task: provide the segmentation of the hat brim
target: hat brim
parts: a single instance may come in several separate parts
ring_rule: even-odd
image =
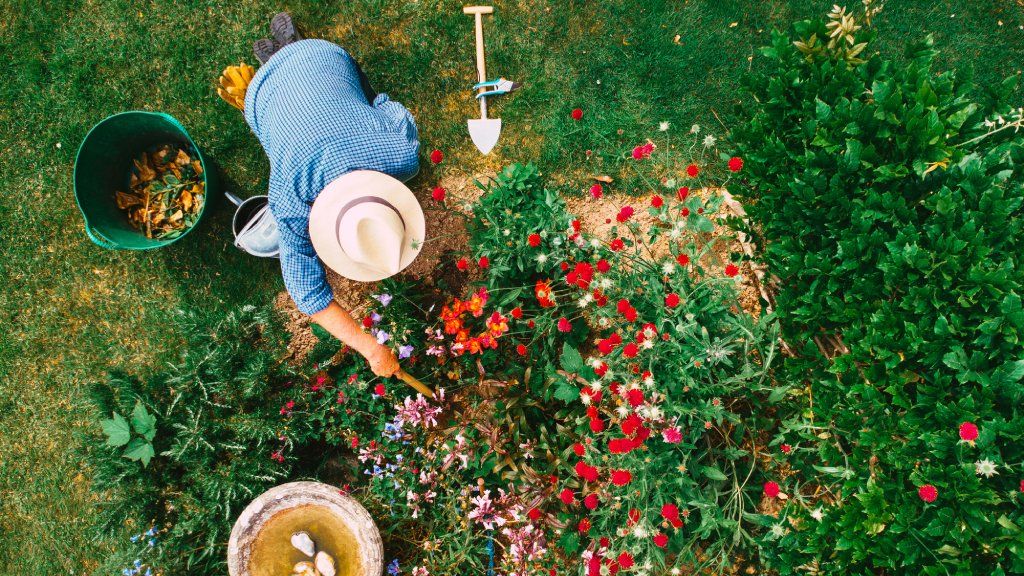
[[[405,269],[420,253],[425,236],[425,217],[419,202],[411,190],[399,180],[378,171],[361,170],[347,173],[328,184],[315,200],[309,217],[309,233],[315,251],[323,264],[349,280],[364,282],[378,281],[393,275],[355,261],[348,257],[340,245],[335,226],[340,210],[353,199],[363,196],[379,198],[391,204],[400,215],[405,226],[405,233],[398,272]]]

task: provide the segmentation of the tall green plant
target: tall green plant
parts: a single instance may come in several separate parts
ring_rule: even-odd
[[[902,63],[871,55],[870,43],[850,59],[848,47],[870,41],[871,34],[849,20],[837,31],[835,12],[831,22],[799,22],[790,34],[774,34],[772,44],[763,50],[768,70],[749,84],[759,106],[733,137],[748,169],[747,186],[735,191],[747,209],[751,233],[762,248],[760,256],[775,279],[775,303],[785,337],[800,355],[788,362],[786,376],[793,385],[790,398],[803,401],[787,421],[775,442],[794,446],[783,488],[794,495],[764,544],[764,554],[781,573],[812,569],[826,573],[945,574],[1024,572],[1024,516],[1021,511],[1024,470],[1022,399],[1024,312],[1021,306],[1024,228],[1024,139],[1019,132],[1023,111],[1004,105],[1012,80],[977,98],[966,74],[935,71],[937,53],[931,40],[910,46]],[[849,36],[849,42],[822,45],[837,34]]]

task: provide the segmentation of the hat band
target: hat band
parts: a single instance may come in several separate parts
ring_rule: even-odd
[[[407,229],[405,221],[400,211],[392,204],[383,198],[372,196],[362,196],[354,199],[345,204],[339,211],[336,221],[335,231],[340,230],[342,219],[349,210],[359,204],[366,202],[370,202],[383,205],[393,210],[398,217],[402,224],[403,230]],[[348,256],[343,244],[339,240],[338,247]]]

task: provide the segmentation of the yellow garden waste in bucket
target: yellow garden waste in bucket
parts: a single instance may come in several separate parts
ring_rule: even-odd
[[[83,141],[78,151],[74,171],[74,190],[76,201],[85,221],[85,232],[94,243],[104,248],[138,250],[158,248],[173,243],[186,235],[199,224],[211,200],[218,196],[216,176],[209,163],[182,125],[172,116],[162,113],[139,111],[128,111],[108,117],[92,128]],[[193,225],[172,238],[149,238],[130,224],[126,213],[116,205],[115,192],[128,189],[133,160],[142,152],[164,144],[175,145],[190,151],[200,163],[205,192],[203,204]]]

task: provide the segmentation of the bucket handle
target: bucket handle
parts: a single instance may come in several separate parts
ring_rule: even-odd
[[[118,249],[118,245],[108,239],[98,231],[94,229],[86,221],[84,229],[87,235],[92,242],[101,247],[108,249]]]

